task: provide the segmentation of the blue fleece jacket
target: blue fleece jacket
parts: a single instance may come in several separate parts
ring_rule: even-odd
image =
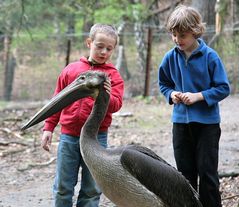
[[[201,92],[204,98],[204,101],[197,102],[191,105],[186,105],[182,103],[178,104],[174,104],[174,107],[172,115],[172,122],[177,123],[186,123],[195,122],[207,124],[211,124],[220,123],[219,101],[220,101],[229,95],[230,91],[229,83],[223,63],[217,53],[211,48],[206,45],[202,39],[198,39],[199,45],[187,60],[184,54],[176,47],[167,52],[162,61],[159,67],[158,80],[160,90],[170,104],[173,104],[172,100],[170,96],[173,91],[190,92],[194,93]]]

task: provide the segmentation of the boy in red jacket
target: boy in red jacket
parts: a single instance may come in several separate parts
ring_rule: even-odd
[[[90,113],[94,103],[94,99],[90,97],[88,98],[80,99],[59,112],[45,120],[44,131],[42,137],[42,147],[48,152],[52,139],[52,134],[58,122],[61,124],[61,133],[57,156],[57,165],[55,181],[53,188],[55,207],[72,207],[72,198],[74,194],[74,188],[77,183],[79,168],[82,167],[81,188],[78,197],[76,207],[97,207],[99,203],[101,193],[82,158],[79,145],[79,141],[81,129]],[[111,81],[105,84],[106,89],[110,95],[110,100],[107,113],[101,124],[98,135],[98,141],[102,146],[107,147],[107,133],[112,120],[112,113],[116,112],[121,108],[122,104],[124,85],[123,80],[114,65],[108,62],[116,46],[118,38],[117,31],[111,25],[101,24],[96,24],[91,27],[89,38],[86,41],[87,46],[90,50],[88,58],[83,57],[78,61],[70,64],[64,68],[58,79],[54,95],[58,93],[73,81],[74,81],[79,74],[88,70],[95,70],[102,71],[108,74]]]

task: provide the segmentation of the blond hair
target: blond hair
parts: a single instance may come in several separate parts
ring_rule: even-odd
[[[171,33],[176,32],[182,33],[187,32],[192,32],[196,39],[197,38],[198,38],[204,33],[205,29],[205,25],[206,24],[202,23],[202,18],[199,12],[195,9],[194,8],[183,5],[181,5],[177,7],[176,8],[169,17],[167,23],[166,27],[169,32]]]
[[[97,33],[102,33],[112,37],[115,39],[117,45],[118,39],[118,33],[115,27],[111,25],[107,24],[103,24],[97,23],[98,24],[94,24],[91,28],[90,30],[89,37],[93,40],[94,40]]]

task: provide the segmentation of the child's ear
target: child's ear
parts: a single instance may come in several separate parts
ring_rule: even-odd
[[[86,45],[89,49],[92,42],[91,38],[87,38],[85,42],[86,42]]]

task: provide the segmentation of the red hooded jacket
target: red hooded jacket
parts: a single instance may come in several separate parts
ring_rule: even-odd
[[[99,131],[105,132],[111,124],[112,120],[112,113],[117,112],[121,108],[123,100],[124,83],[118,71],[113,64],[109,63],[110,64],[92,65],[85,57],[81,57],[79,61],[72,63],[65,67],[58,78],[56,88],[54,94],[55,95],[76,79],[81,73],[90,70],[96,70],[101,71],[107,73],[111,81],[111,92],[109,105],[108,110],[104,119],[101,124]],[[58,122],[61,124],[61,133],[66,134],[73,136],[79,136],[82,128],[92,109],[94,102],[94,98],[88,97],[76,101],[59,112],[46,119],[45,124],[43,130],[49,131],[53,132]]]

